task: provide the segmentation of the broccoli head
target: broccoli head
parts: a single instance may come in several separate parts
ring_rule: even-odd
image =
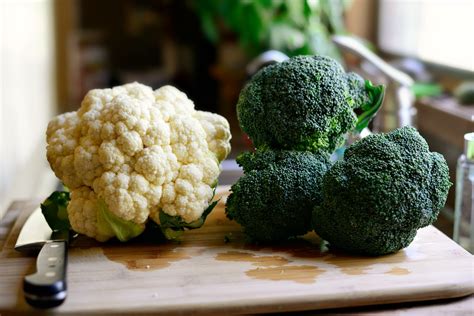
[[[343,160],[337,161],[324,177],[322,187],[323,202],[313,210],[313,226],[318,235],[337,248],[352,252],[370,255],[380,255],[395,252],[409,245],[414,238],[418,229],[434,222],[440,210],[444,205],[450,185],[448,167],[442,155],[430,152],[427,143],[413,127],[404,127],[386,134],[373,134],[355,143],[346,150]]]
[[[258,150],[254,153],[243,153],[237,158],[237,162],[244,168],[244,174],[231,188],[232,192],[227,201],[226,208],[227,216],[242,225],[246,234],[251,240],[260,242],[277,241],[304,234],[311,230],[311,209],[321,201],[321,192],[320,188],[323,176],[330,164],[327,153],[319,154],[302,151],[266,150]]]
[[[262,146],[279,149],[316,151],[323,150],[331,152],[343,143],[345,133],[354,129],[360,125],[354,109],[361,108],[365,114],[363,124],[367,124],[381,105],[384,90],[383,86],[373,87],[369,81],[365,81],[355,73],[345,73],[341,65],[331,58],[322,56],[297,56],[286,61],[268,66],[259,71],[247,84],[240,94],[237,106],[237,113],[240,125],[252,140],[257,148]]]

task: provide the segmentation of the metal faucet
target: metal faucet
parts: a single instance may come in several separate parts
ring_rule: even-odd
[[[262,68],[268,65],[284,61],[290,58],[287,55],[279,51],[275,50],[270,50],[263,53],[256,57],[247,65],[246,70],[248,76],[251,77]]]
[[[410,125],[413,126],[415,123],[416,110],[414,106],[415,97],[411,89],[414,82],[412,78],[403,72],[393,67],[371,51],[359,41],[350,36],[337,35],[332,37],[333,42],[344,51],[350,52],[366,61],[370,63],[384,75],[387,80],[387,90],[386,88],[384,103],[379,112],[375,117],[373,123],[373,130],[383,132],[389,131],[399,127]]]

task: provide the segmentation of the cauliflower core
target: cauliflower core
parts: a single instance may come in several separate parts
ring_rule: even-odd
[[[220,171],[219,164],[230,152],[230,131],[228,122],[221,115],[195,110],[193,102],[183,93],[171,86],[166,86],[154,91],[150,87],[137,83],[132,83],[110,89],[91,90],[85,97],[79,110],[57,116],[49,123],[47,131],[47,158],[55,174],[71,190],[71,200],[68,206],[68,214],[72,229],[102,242],[114,236],[113,231],[98,228],[99,214],[99,201],[103,201],[112,214],[123,220],[142,225],[150,218],[159,224],[159,211],[172,216],[179,216],[187,223],[197,220],[208,206]]]

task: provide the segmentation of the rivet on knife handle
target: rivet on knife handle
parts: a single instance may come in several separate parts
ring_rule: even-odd
[[[40,308],[48,308],[60,305],[65,299],[67,294],[66,277],[67,253],[67,241],[52,241],[46,243],[42,248],[37,259],[37,269],[36,273],[26,276],[24,280],[23,288],[26,301],[32,306]]]

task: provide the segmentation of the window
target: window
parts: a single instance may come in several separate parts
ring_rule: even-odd
[[[415,57],[424,61],[469,71],[474,71],[474,1],[470,0],[380,0],[380,6],[378,43],[382,51],[398,55]]]

